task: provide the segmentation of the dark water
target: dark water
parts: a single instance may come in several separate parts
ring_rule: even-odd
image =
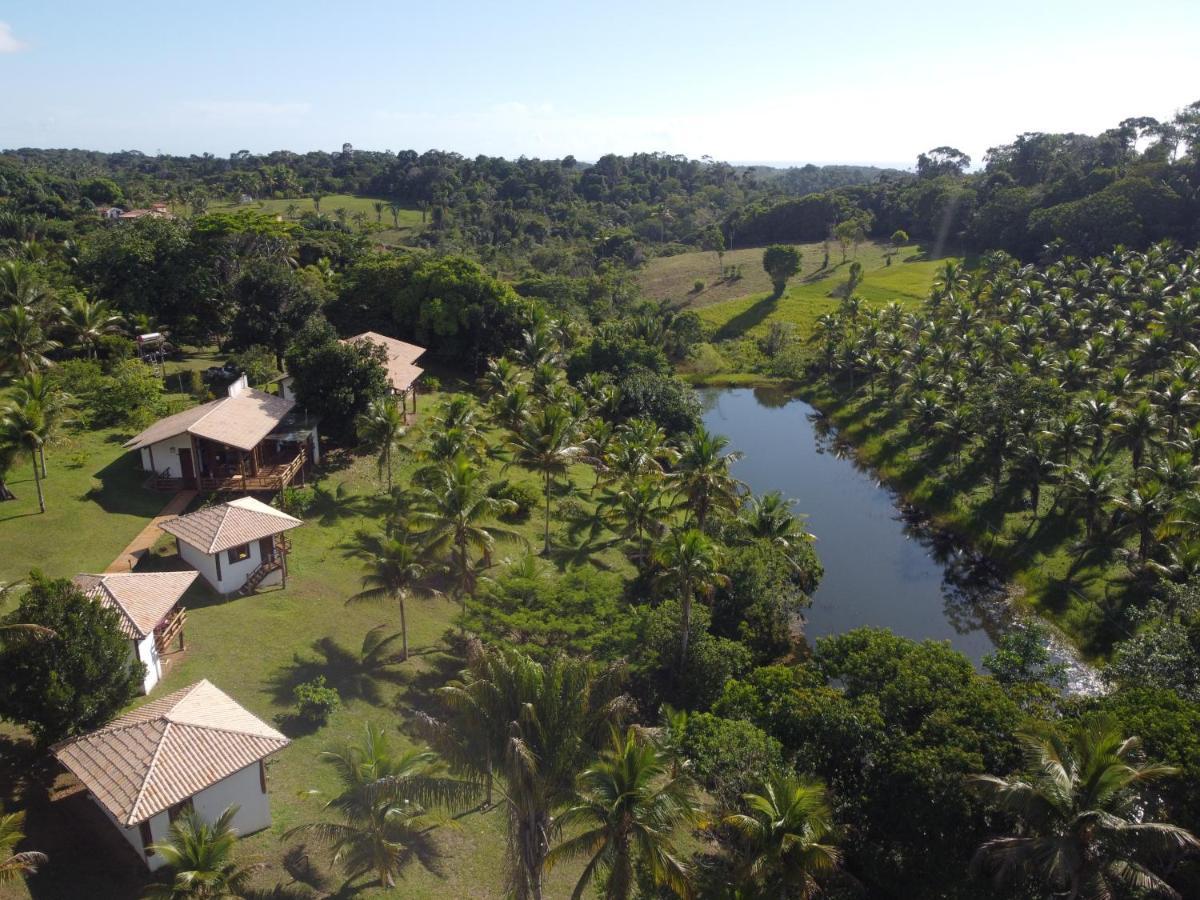
[[[742,388],[701,390],[706,427],[729,438],[732,447],[745,455],[734,467],[734,474],[757,493],[776,490],[797,501],[793,510],[806,515],[825,574],[807,616],[806,633],[810,639],[866,625],[884,627],[909,638],[946,640],[977,663],[994,646],[987,629],[997,630],[996,584],[980,584],[971,570],[969,557],[919,526],[911,526],[900,513],[895,496],[848,455],[838,452],[836,439],[825,431],[809,404],[772,390]]]

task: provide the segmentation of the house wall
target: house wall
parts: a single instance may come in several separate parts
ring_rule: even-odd
[[[241,837],[269,827],[271,820],[268,795],[263,791],[260,776],[260,763],[256,762],[193,796],[193,805],[198,814],[207,821],[214,821],[229,807],[236,804],[239,808],[231,823]]]
[[[142,468],[146,471],[154,471],[164,474],[168,477],[180,478],[184,477],[179,464],[178,450],[181,448],[190,450],[192,447],[190,434],[184,433],[156,443],[146,448],[141,449]],[[153,452],[153,466],[150,460],[152,448]],[[193,465],[199,464],[194,458]]]
[[[102,806],[89,791],[89,795],[106,817],[152,872],[160,868],[166,863],[159,854],[147,854],[144,849],[139,825],[127,826],[120,824],[104,806]],[[150,818],[151,844],[165,842],[169,837],[170,823],[168,813],[164,811]]]
[[[226,551],[220,551],[220,576],[218,580],[215,555],[206,554],[194,547],[181,541],[179,545],[181,557],[200,572],[201,576],[218,592],[224,594],[234,593],[244,585],[248,577],[262,562],[258,541],[250,542],[250,554],[247,559],[230,565]],[[262,584],[278,583],[269,576]]]
[[[140,641],[131,641],[134,657],[146,665],[146,673],[143,685],[143,692],[148,694],[158,682],[162,675],[161,662],[153,633],[152,633]]]

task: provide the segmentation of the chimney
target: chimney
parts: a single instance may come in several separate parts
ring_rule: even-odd
[[[231,398],[237,397],[248,388],[248,383],[247,376],[244,372],[236,381],[229,385],[227,392],[227,396]]]

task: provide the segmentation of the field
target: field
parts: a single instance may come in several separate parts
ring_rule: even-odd
[[[324,749],[358,739],[368,720],[388,727],[400,747],[409,740],[397,732],[431,689],[451,678],[462,662],[448,653],[444,637],[453,626],[457,606],[446,600],[411,601],[408,616],[413,658],[390,678],[374,679],[363,674],[357,658],[366,631],[381,623],[397,624],[393,607],[344,603],[360,586],[360,563],[347,559],[340,545],[359,528],[379,528],[383,509],[374,458],[337,451],[327,459],[318,498],[293,536],[288,587],[225,600],[198,586],[184,600],[188,613],[186,652],[174,658],[153,696],[159,696],[206,677],[268,722],[294,708],[293,685],[322,674],[340,691],[344,705],[320,731],[289,730],[294,743],[268,763],[273,827],[239,842],[239,859],[266,864],[255,880],[262,888],[293,881],[284,861],[289,851],[310,854],[320,890],[342,897],[361,892],[388,897],[500,897],[505,838],[503,807],[473,811],[441,823],[430,835],[433,851],[426,866],[414,860],[394,891],[377,891],[368,876],[346,886],[340,871],[331,867],[327,850],[281,838],[290,827],[316,820],[336,783],[317,755]],[[120,449],[127,434],[110,430],[72,436],[48,453],[47,514],[38,516],[29,462],[18,463],[12,484],[20,499],[0,506],[0,579],[18,578],[35,565],[54,577],[104,568],[168,498],[144,489],[135,458]],[[101,841],[69,811],[80,799],[47,803],[43,781],[21,775],[30,764],[28,747],[17,730],[0,727],[0,802],[28,810],[30,844],[51,854],[51,863],[25,888],[20,882],[0,888],[0,899],[77,897],[83,884],[90,898],[137,897],[142,883],[137,860]],[[567,896],[579,868],[566,864],[548,877],[547,896]],[[540,545],[542,518],[536,514],[516,527],[535,549]],[[602,564],[619,569],[629,566],[617,549],[604,552]],[[570,474],[576,483],[591,485],[590,469],[578,465]],[[402,482],[416,464],[407,453],[395,476]],[[501,545],[506,559],[524,553],[524,544]],[[536,484],[535,477],[512,468],[505,477]],[[419,423],[407,440],[414,447],[425,438]],[[156,547],[156,555],[174,552],[167,538]],[[427,412],[438,398],[425,396],[421,408]],[[157,555],[143,565],[163,565]],[[211,361],[201,356],[184,367]]]
[[[400,209],[395,220],[385,206],[380,223],[384,228],[373,233],[374,239],[383,245],[403,245],[423,229],[422,214],[418,209]],[[260,210],[268,214],[289,217],[289,209],[296,206],[295,217],[314,210],[314,204],[309,196],[290,199],[273,199],[257,200],[247,204],[232,202],[211,202],[208,208],[212,212],[247,208]],[[345,209],[350,218],[348,224],[353,225],[353,216],[360,211],[366,215],[370,224],[377,223],[377,215],[374,208],[375,198],[338,194],[322,196],[319,210],[326,215],[333,216],[338,209]]]
[[[642,276],[643,289],[650,296],[686,300],[699,316],[708,331],[710,345],[702,347],[697,357],[680,370],[694,381],[715,384],[743,383],[747,378],[761,380],[766,362],[756,346],[769,332],[773,323],[785,323],[794,327],[793,336],[804,346],[818,317],[835,309],[846,286],[849,264],[857,259],[852,253],[844,264],[835,246],[833,261],[828,269],[819,269],[822,253],[821,244],[803,246],[805,265],[779,298],[773,296],[768,279],[761,265],[762,249],[745,250],[726,254],[726,265],[732,256],[742,261],[744,277],[687,297],[685,287],[707,267],[716,269],[713,253],[693,253],[650,262]],[[919,247],[907,247],[887,267],[882,245],[864,244],[858,250],[857,260],[863,264],[864,278],[854,291],[869,306],[881,306],[896,300],[904,306],[916,306],[927,296],[937,270],[946,259],[927,259]],[[735,290],[736,296],[724,297]]]

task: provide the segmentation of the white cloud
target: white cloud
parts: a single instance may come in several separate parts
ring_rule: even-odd
[[[0,54],[14,53],[22,51],[28,47],[27,43],[18,39],[14,36],[10,25],[4,22],[0,22]]]

